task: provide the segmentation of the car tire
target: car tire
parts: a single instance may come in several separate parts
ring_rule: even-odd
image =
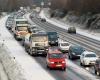
[[[100,76],[100,72],[98,72],[99,77]]]
[[[19,41],[21,40],[17,38],[15,33],[14,36],[15,40]]]
[[[96,69],[94,73],[97,75],[97,71]]]
[[[82,62],[80,62],[80,65],[83,66]]]
[[[65,67],[61,69],[64,71],[66,71],[66,67]]]
[[[26,46],[25,45],[25,50],[29,55],[29,53]]]
[[[69,59],[72,60],[72,56],[70,55],[69,54]]]
[[[29,52],[32,57],[33,55],[31,49]]]
[[[49,68],[48,64],[46,67],[49,69]]]

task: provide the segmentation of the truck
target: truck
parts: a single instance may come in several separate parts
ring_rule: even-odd
[[[33,33],[31,34],[27,34],[25,37],[24,41],[24,45],[26,52],[29,52],[27,53],[33,56],[40,55],[46,55],[48,50],[48,45],[49,47],[48,42],[48,37],[46,33]]]
[[[49,43],[50,46],[58,46],[58,38],[59,38],[57,34],[57,32],[47,32]]]
[[[29,25],[27,19],[23,18],[17,18],[19,19],[14,19],[14,23],[12,29],[13,34],[14,32],[14,36],[16,40],[22,40],[23,38],[23,36],[24,38],[26,34],[29,33],[28,26],[29,28]]]

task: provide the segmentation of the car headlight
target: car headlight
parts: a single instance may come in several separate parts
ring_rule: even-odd
[[[49,62],[52,64],[54,64],[54,62]]]
[[[58,40],[55,41],[58,42]]]
[[[71,53],[74,55],[75,55],[75,53]]]
[[[49,50],[47,49],[46,49],[47,51]]]

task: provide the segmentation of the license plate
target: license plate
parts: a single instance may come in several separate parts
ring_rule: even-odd
[[[91,61],[91,63],[96,63],[93,61]]]
[[[59,65],[55,65],[58,67],[62,66],[60,63]]]

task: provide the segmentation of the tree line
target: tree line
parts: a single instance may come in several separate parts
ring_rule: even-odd
[[[100,0],[51,0],[51,5],[52,3],[51,8],[54,9],[62,9],[70,11],[76,11],[74,12],[84,13],[91,12],[96,13],[100,12]]]
[[[25,7],[33,5],[33,0],[0,0],[0,12],[5,11],[5,12],[10,11],[14,11],[19,9],[19,7],[23,7],[21,6]]]

